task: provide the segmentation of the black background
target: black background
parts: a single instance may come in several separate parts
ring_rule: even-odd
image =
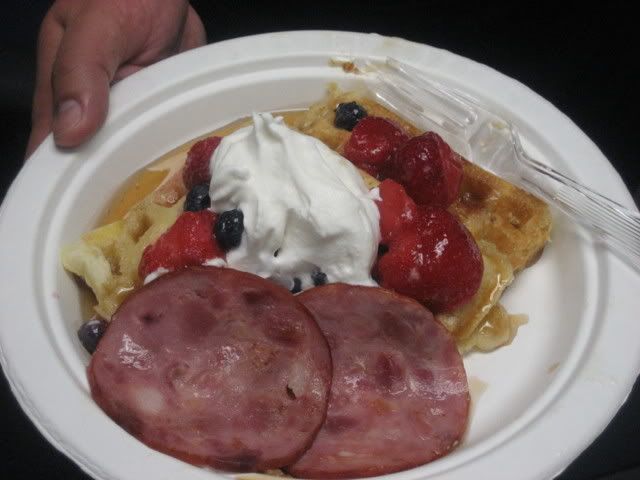
[[[637,21],[630,2],[607,2],[588,8],[587,3],[485,2],[379,1],[324,0],[315,4],[304,0],[263,2],[202,0],[192,2],[206,25],[210,42],[256,33],[301,29],[326,29],[374,32],[401,37],[443,48],[491,66],[525,84],[550,101],[571,118],[599,147],[620,173],[637,202],[640,198],[640,169],[638,163],[636,125],[638,74],[637,63],[640,58],[636,49]],[[35,48],[38,26],[51,2],[45,1],[4,0],[0,6],[0,150],[1,156],[0,199],[21,166],[30,125],[30,108],[35,66]],[[74,480],[88,478],[44,440],[18,407],[3,377],[0,381],[0,479],[38,478]],[[625,406],[603,434],[559,478],[563,480],[622,479],[640,479],[640,391],[636,388]]]

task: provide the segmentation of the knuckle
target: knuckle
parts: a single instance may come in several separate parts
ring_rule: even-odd
[[[54,14],[50,10],[45,16],[40,26],[37,41],[37,47],[39,51],[45,48],[49,41],[50,36],[54,31],[58,24]]]

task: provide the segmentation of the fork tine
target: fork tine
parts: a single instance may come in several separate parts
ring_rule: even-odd
[[[392,57],[387,57],[385,64],[388,68],[405,80],[411,85],[418,86],[413,78],[417,77],[421,79],[421,87],[432,95],[450,112],[448,116],[454,116],[457,123],[465,126],[473,124],[478,118],[478,114],[474,105],[473,100],[452,89],[446,87],[433,80],[425,78],[423,74],[412,67],[397,60]]]
[[[426,109],[413,101],[414,97],[420,99],[425,94],[408,85],[389,81],[383,73],[382,81],[387,85],[388,89],[395,92],[397,97],[403,98],[405,103],[411,105],[416,112],[426,116],[432,122],[442,128],[454,134],[463,134],[465,126],[457,121],[456,119],[448,116],[440,110],[433,108],[433,102],[431,102],[431,108]]]
[[[432,123],[454,135],[464,135],[464,130],[465,126],[439,109],[435,107],[437,100],[431,99],[427,100],[430,108],[426,109],[414,101],[414,99],[423,104],[427,102],[424,92],[420,92],[410,85],[401,83],[397,80],[391,80],[385,73],[380,73],[379,78],[385,86],[387,90],[394,93],[395,98],[402,100],[404,105],[410,105],[415,112],[425,117]]]
[[[445,129],[441,123],[441,118],[434,115],[430,112],[426,112],[422,107],[414,102],[412,98],[402,91],[397,89],[394,85],[382,80],[376,85],[375,94],[378,99],[389,108],[415,125],[419,127],[439,133],[456,152],[468,158],[470,157],[471,152],[469,148],[469,144],[459,132],[453,132],[449,129]]]
[[[467,134],[466,129],[475,119],[472,113],[451,98],[444,98],[442,93],[433,88],[424,88],[392,64],[369,61],[365,61],[365,65],[372,68],[380,81],[384,84],[386,88],[391,90],[407,104],[411,104],[414,109],[422,115],[427,116],[431,122],[453,135],[462,136]],[[428,104],[428,108],[423,107]]]

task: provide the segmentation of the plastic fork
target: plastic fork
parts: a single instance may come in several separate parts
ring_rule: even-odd
[[[362,71],[377,78],[372,90],[379,100],[397,113],[418,126],[437,132],[459,153],[480,166],[540,197],[552,204],[571,219],[590,229],[607,245],[635,268],[640,274],[640,214],[601,194],[549,166],[534,159],[523,148],[516,126],[498,115],[469,94],[444,85],[431,79],[423,72],[390,57],[384,62],[365,61],[359,66]]]

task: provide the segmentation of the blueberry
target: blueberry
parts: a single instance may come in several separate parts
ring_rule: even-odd
[[[108,323],[102,319],[94,318],[81,325],[77,332],[78,337],[81,343],[88,352],[92,354],[96,349],[99,341],[106,330]]]
[[[210,207],[209,185],[205,183],[194,185],[187,195],[184,204],[184,211],[200,211]]]
[[[218,243],[224,251],[240,246],[242,234],[244,229],[243,224],[243,215],[242,210],[234,209],[222,213],[217,220],[215,227],[215,236]]]
[[[300,278],[296,277],[294,277],[293,280],[293,286],[290,291],[294,294],[302,291],[302,283]]]
[[[339,128],[351,131],[361,119],[367,116],[367,111],[361,106],[355,102],[350,102],[346,103],[339,103],[335,111],[335,116],[334,125]]]
[[[315,269],[311,274],[311,278],[314,285],[314,286],[318,286],[323,285],[327,283],[327,275],[319,269]]]

